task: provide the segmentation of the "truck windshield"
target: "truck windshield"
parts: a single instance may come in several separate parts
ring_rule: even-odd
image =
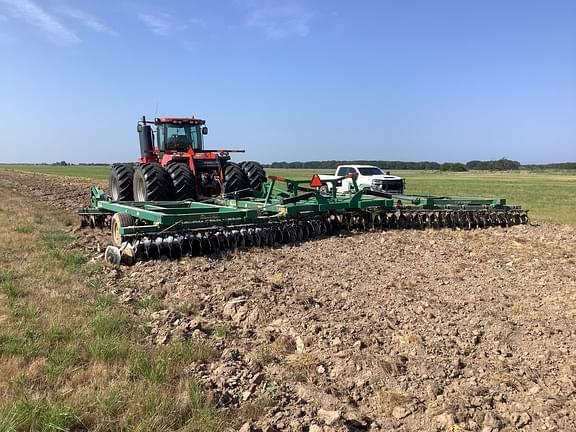
[[[361,175],[366,176],[382,175],[383,173],[381,169],[376,167],[360,167],[358,169]]]

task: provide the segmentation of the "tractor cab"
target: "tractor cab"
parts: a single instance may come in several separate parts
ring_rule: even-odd
[[[191,148],[195,151],[202,151],[204,147],[203,144],[203,135],[207,134],[208,130],[205,125],[205,121],[193,117],[191,118],[155,118],[157,147],[161,153],[184,152]]]

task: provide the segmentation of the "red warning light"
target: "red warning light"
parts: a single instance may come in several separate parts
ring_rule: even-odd
[[[318,188],[322,186],[323,184],[318,174],[314,174],[311,180],[310,185],[311,187]]]

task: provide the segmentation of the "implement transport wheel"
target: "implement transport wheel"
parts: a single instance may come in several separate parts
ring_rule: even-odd
[[[253,191],[261,191],[263,183],[265,183],[267,179],[266,173],[264,169],[260,163],[253,161],[246,161],[239,164],[239,165],[245,173],[248,180],[249,186]]]
[[[111,223],[111,227],[112,239],[113,243],[116,247],[120,247],[122,243],[122,236],[120,232],[120,228],[124,227],[133,226],[135,222],[133,217],[127,213],[115,213],[112,218]]]
[[[134,170],[131,165],[119,163],[114,163],[111,168],[111,171],[109,175],[109,194],[113,201],[133,201],[133,184]]]
[[[168,201],[173,200],[173,187],[171,178],[167,171],[158,163],[144,163],[137,166],[134,171],[133,192],[135,201]]]
[[[175,198],[177,200],[196,199],[196,188],[195,177],[194,175],[186,163],[180,162],[172,162],[166,166],[166,170],[171,177]]]
[[[249,181],[246,175],[242,169],[238,164],[231,162],[227,162],[224,168],[224,180],[222,183],[222,192],[225,194],[229,194],[235,192],[240,192],[241,195],[245,195],[250,189]]]

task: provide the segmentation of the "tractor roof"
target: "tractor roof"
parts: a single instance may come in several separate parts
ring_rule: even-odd
[[[173,123],[171,124],[184,124],[201,125],[205,124],[205,120],[200,119],[193,117],[163,117],[159,118],[155,118],[155,124]]]

